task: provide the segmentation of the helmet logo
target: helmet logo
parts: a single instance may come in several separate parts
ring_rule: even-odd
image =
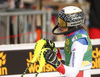
[[[82,17],[77,14],[71,14],[70,16],[72,20],[73,21],[78,20],[82,19],[80,18]]]

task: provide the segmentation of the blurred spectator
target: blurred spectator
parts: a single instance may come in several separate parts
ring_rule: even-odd
[[[24,3],[24,7],[22,8],[27,9],[32,9],[32,5],[29,3]]]
[[[13,0],[8,0],[8,8],[10,9],[14,9],[15,7],[15,1]]]
[[[11,10],[15,9],[15,0],[8,0],[8,8],[7,12],[11,11]],[[9,26],[10,24],[10,28],[9,31],[10,29],[9,35],[12,36],[13,34],[13,21],[12,23],[13,19],[13,16],[10,16],[10,21]],[[11,42],[12,38],[10,38],[10,44],[11,43],[14,43],[12,42]]]
[[[9,9],[18,9],[23,7],[23,0],[8,0]]]
[[[90,7],[90,16],[89,14],[90,18],[89,31],[90,40],[91,39],[100,39],[100,7],[99,9],[100,5],[100,0],[88,0],[86,1],[90,2],[91,6]]]
[[[7,26],[6,21],[7,20],[5,16],[0,16],[0,37],[5,37],[6,35],[6,30]],[[5,12],[7,10],[8,6],[8,4],[7,0],[0,0],[0,12]],[[5,43],[5,41],[4,43],[2,39],[0,39],[0,44]]]
[[[20,8],[20,4],[21,0],[8,0],[9,9],[6,11],[11,12],[16,11],[18,10],[15,10]],[[14,24],[16,20],[15,21],[16,17],[17,16],[10,16],[10,36],[11,36],[15,35],[15,31],[16,31],[14,27]],[[14,42],[14,40],[13,42],[14,38],[10,38],[10,43],[13,44]],[[18,20],[17,23],[19,23]],[[18,30],[18,29],[17,28],[17,30]]]
[[[4,11],[8,8],[8,4],[7,0],[0,0],[0,11]]]

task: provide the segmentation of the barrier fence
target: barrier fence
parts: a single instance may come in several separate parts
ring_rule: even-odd
[[[34,42],[41,38],[48,38],[50,39],[52,35],[51,30],[51,22],[52,16],[53,14],[57,14],[57,12],[53,12],[39,11],[30,10],[28,11],[23,10],[23,11],[3,12],[0,13],[0,26],[1,30],[0,39],[0,44],[12,44],[25,43]]]

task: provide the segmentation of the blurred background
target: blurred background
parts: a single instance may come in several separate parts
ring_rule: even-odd
[[[58,13],[63,7],[68,6],[76,6],[82,9],[85,15],[85,20],[84,27],[85,29],[88,33],[90,37],[92,44],[93,49],[92,56],[93,61],[92,62],[92,67],[91,74],[92,72],[92,77],[100,77],[100,34],[100,0],[0,0],[0,77],[2,76],[3,77],[20,77],[20,75],[18,76],[16,75],[18,74],[22,74],[27,66],[28,66],[31,60],[34,56],[33,48],[35,43],[42,38],[45,38],[54,41],[56,46],[62,50],[63,50],[64,45],[65,37],[61,35],[54,35],[52,34],[52,30],[57,23]],[[50,67],[49,69],[44,69],[44,71],[42,72],[48,72],[48,73],[42,73],[41,72],[40,76],[46,77],[50,75],[55,75],[55,77],[62,77],[58,75],[60,74],[52,71],[56,71],[54,69]],[[28,73],[35,73],[37,70],[38,66],[38,62],[37,62],[33,64],[32,65],[29,69]],[[29,74],[24,77],[33,77],[33,74]],[[59,29],[57,29],[56,32],[59,32]],[[49,72],[53,72],[51,73],[49,73]]]
[[[100,1],[99,0],[0,0],[0,44],[2,45],[2,44],[21,44],[21,43],[34,43],[40,39],[42,38],[46,38],[54,41],[64,41],[65,37],[62,36],[62,35],[60,35],[59,36],[57,35],[57,36],[52,34],[52,30],[54,26],[57,24],[57,16],[58,16],[58,11],[60,11],[62,8],[66,6],[77,6],[80,7],[83,11],[85,13],[85,24],[84,24],[84,27],[88,33],[90,32],[89,30],[90,30],[91,27],[90,26],[93,26],[95,27],[100,24],[97,21],[100,18],[98,17],[98,10],[95,9],[94,7],[96,6],[92,6],[92,8],[94,8],[97,14],[96,14],[93,12],[94,10],[92,10],[92,12],[91,12],[91,5],[92,5],[92,3],[95,3],[93,5],[97,5],[96,3],[99,3]],[[96,37],[94,36],[94,37],[91,37],[91,36],[93,36],[93,34],[92,35],[90,35],[91,39],[98,39],[100,37],[99,35],[100,35],[99,33],[97,32],[98,35],[97,35],[98,37]],[[98,18],[97,20],[96,18],[95,19],[89,16],[91,16],[90,13],[94,13],[92,15],[96,15],[97,17]],[[96,21],[96,23],[98,23],[98,24],[96,24],[96,26],[94,25],[95,23],[94,21]],[[92,33],[94,33],[94,31],[93,31],[95,29],[91,30]],[[91,24],[91,22],[94,22],[93,25],[90,25]],[[56,32],[59,32],[59,30],[57,30]],[[96,28],[99,29],[99,26]],[[90,18],[91,18],[91,22],[90,22]],[[98,5],[98,8],[99,8],[99,5]],[[92,20],[93,19],[93,21]]]

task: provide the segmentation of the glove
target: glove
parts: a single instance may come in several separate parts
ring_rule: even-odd
[[[48,49],[46,50],[45,50],[43,54],[45,59],[47,63],[51,64],[54,68],[58,68],[59,67],[61,63],[58,59],[57,55],[55,54],[57,53],[49,49]]]
[[[52,41],[44,38],[45,41],[46,39],[47,45],[46,43],[45,48],[49,48],[53,51],[57,53],[57,48],[55,47],[55,43]]]

